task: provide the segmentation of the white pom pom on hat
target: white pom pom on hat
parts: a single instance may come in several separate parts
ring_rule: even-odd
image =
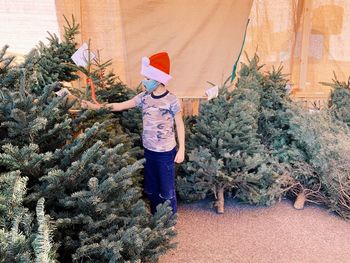
[[[142,60],[141,74],[146,77],[150,79],[153,79],[165,85],[167,84],[172,77],[168,74],[170,74],[170,61],[168,53],[164,52],[160,52],[149,57],[143,57]]]
[[[149,66],[150,64],[150,59],[147,57],[143,57],[142,60],[142,65],[145,66]]]

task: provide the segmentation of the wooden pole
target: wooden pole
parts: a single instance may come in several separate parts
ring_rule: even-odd
[[[301,91],[306,91],[307,72],[308,58],[310,37],[312,21],[311,13],[312,9],[312,0],[304,0],[303,10],[302,15],[303,13],[302,33],[301,52],[300,76],[299,77],[299,87]]]

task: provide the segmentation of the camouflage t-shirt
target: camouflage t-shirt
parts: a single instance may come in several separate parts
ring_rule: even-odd
[[[142,135],[143,145],[146,149],[157,152],[163,152],[172,150],[176,145],[174,126],[174,120],[175,114],[181,110],[178,98],[173,94],[167,91],[161,95],[157,96],[152,93],[150,95],[143,92],[137,95],[133,99],[135,100],[135,104],[142,109],[143,123],[143,133]]]

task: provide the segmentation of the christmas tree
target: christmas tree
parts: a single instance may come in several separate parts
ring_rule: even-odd
[[[220,89],[218,97],[205,104],[201,105],[200,113],[189,130],[190,136],[187,148],[190,152],[187,162],[183,168],[187,176],[178,178],[178,188],[181,197],[185,199],[201,199],[213,193],[217,200],[218,212],[223,213],[224,194],[225,190],[229,194],[234,190],[235,196],[245,202],[256,204],[272,204],[281,197],[289,183],[290,178],[282,166],[271,157],[261,142],[257,131],[258,127],[260,96],[259,90],[261,87],[262,75],[259,71],[258,58],[256,55],[247,65],[243,64],[235,89],[231,92],[226,85]]]
[[[71,57],[76,50],[76,46],[75,37],[78,33],[79,23],[78,25],[72,15],[72,21],[71,23],[64,17],[67,24],[64,27],[64,33],[62,42],[55,34],[49,34],[49,37],[46,39],[50,42],[47,45],[42,42],[39,42],[38,46],[30,51],[30,53],[25,57],[25,61],[18,67],[21,69],[25,69],[28,77],[27,84],[32,91],[37,94],[41,94],[46,85],[61,81],[69,82],[79,78],[74,68],[70,67]]]
[[[6,45],[1,49],[0,54],[0,88],[5,88],[10,86],[13,82],[13,81],[16,77],[18,75],[16,70],[14,70],[14,67],[13,62],[15,58],[14,56],[10,56],[6,55],[6,52],[9,47],[10,46]]]
[[[350,76],[347,82],[338,80],[335,74],[334,73],[334,78],[332,83],[321,83],[325,85],[332,87],[329,103],[328,105],[332,113],[335,117],[337,119],[343,122],[345,122],[350,128],[350,103],[349,105],[350,97]]]
[[[306,130],[301,130],[301,123],[307,115],[301,107],[290,99],[287,88],[288,80],[282,72],[283,68],[281,65],[278,69],[274,68],[265,74],[262,83],[260,106],[259,126],[258,131],[262,139],[263,143],[278,160],[288,166],[294,181],[289,195],[298,197],[295,203],[295,207],[299,209],[304,207],[305,201],[317,203],[323,203],[324,198],[320,190],[321,183],[313,166],[310,155],[301,141],[300,133],[308,132],[305,126]]]
[[[259,124],[259,132],[262,136],[263,142],[278,159],[289,167],[293,181],[289,193],[297,197],[294,206],[299,209],[303,208],[306,201],[327,206],[331,211],[335,211],[345,218],[349,218],[349,190],[347,186],[348,180],[346,176],[348,170],[349,142],[348,130],[339,120],[344,120],[339,113],[343,111],[345,103],[338,103],[341,98],[336,95],[331,96],[335,103],[331,108],[312,114],[302,109],[298,104],[291,101],[287,93],[286,86],[288,81],[282,73],[282,68],[269,72],[264,76],[261,97]],[[334,81],[335,89],[333,94],[338,94],[346,91],[345,83]]]
[[[8,222],[6,228],[1,226],[1,242],[8,244],[0,253],[0,258],[4,258],[6,262],[19,261],[23,251],[23,257],[29,260],[37,258],[37,262],[48,262],[57,256],[58,261],[63,262],[81,261],[88,262],[154,262],[170,248],[174,247],[171,240],[175,234],[174,226],[175,220],[168,203],[159,206],[156,214],[152,215],[142,197],[140,185],[142,164],[144,160],[137,160],[138,149],[134,147],[132,139],[116,118],[109,119],[109,115],[99,123],[88,123],[94,112],[83,111],[79,117],[71,119],[69,112],[71,106],[66,95],[58,98],[53,91],[62,88],[62,83],[47,81],[33,81],[32,68],[22,67],[17,76],[8,88],[2,87],[0,94],[0,147],[0,165],[3,172],[0,176],[0,181],[11,182],[8,178],[9,174],[26,182],[28,190],[21,193],[21,201],[18,205],[28,216],[37,214],[37,225],[33,233],[22,228],[8,228],[17,224],[29,224],[27,219],[23,222],[14,218],[0,219]],[[5,211],[5,205],[13,193],[5,194],[6,185],[0,189],[1,211]],[[46,63],[40,64],[43,70],[47,66],[53,71],[62,71],[63,58],[54,69],[56,64]],[[13,245],[7,239],[14,233],[19,233],[19,241]],[[73,138],[74,128],[84,127],[84,132],[77,138]],[[48,217],[44,215],[44,202],[45,197],[45,210],[52,219],[54,227],[48,224]],[[7,78],[10,70],[3,70],[3,76]],[[17,258],[10,258],[16,250]],[[20,231],[27,231],[24,237]],[[65,80],[58,76],[56,80]]]
[[[260,103],[260,109],[258,131],[262,139],[262,143],[266,146],[272,148],[281,161],[287,161],[289,157],[282,155],[285,151],[284,149],[290,142],[289,134],[285,132],[289,127],[288,121],[292,115],[286,110],[290,108],[291,101],[287,93],[286,88],[288,81],[282,73],[282,67],[280,67],[276,70],[275,68],[263,76],[261,88],[259,91],[261,96]]]
[[[3,127],[7,134],[0,140],[7,143],[3,145],[0,162],[8,172],[19,171],[23,177],[28,177],[28,192],[24,200],[29,210],[34,209],[35,203],[43,197],[46,199],[46,209],[57,225],[55,233],[55,240],[63,243],[58,250],[60,261],[65,262],[90,258],[92,262],[106,262],[111,259],[117,261],[156,259],[171,246],[170,240],[174,234],[173,226],[175,222],[170,209],[166,204],[160,206],[157,213],[152,217],[141,198],[141,191],[135,181],[139,180],[138,173],[142,166],[142,161],[135,161],[129,154],[128,147],[121,144],[109,149],[97,138],[100,130],[104,128],[104,124],[96,124],[79,137],[69,144],[65,144],[70,137],[70,120],[68,116],[64,98],[57,98],[52,94],[52,85],[46,88],[44,94],[38,97],[31,95],[26,96],[22,89],[20,93],[7,91],[6,99],[0,102],[0,109],[7,108],[9,111],[2,111]]]
[[[26,86],[27,84],[27,89],[37,94],[41,94],[45,86],[51,84],[58,82],[69,82],[79,78],[74,68],[70,67],[71,57],[76,50],[75,36],[79,33],[78,30],[79,25],[77,25],[73,16],[71,24],[65,17],[67,24],[64,28],[64,34],[62,42],[55,34],[49,34],[47,45],[41,42],[26,55],[23,63],[14,65],[13,60],[16,59],[12,56],[6,56],[7,45],[3,47],[0,53],[0,86],[12,90],[19,90],[21,84],[20,81],[24,71],[27,75]],[[57,86],[56,89],[59,90],[61,86]]]
[[[100,139],[107,142],[108,140],[111,147],[117,142],[122,143],[132,144],[135,154],[135,158],[143,158],[141,149],[142,145],[141,141],[142,125],[142,116],[140,108],[135,108],[127,111],[119,112],[111,112],[106,110],[88,111],[79,111],[72,123],[73,130],[76,132],[90,127],[95,123],[108,121],[109,125],[104,129],[104,133],[100,135]],[[108,68],[109,64],[104,63],[103,66],[97,65],[92,74],[87,73],[92,78],[94,83],[96,83],[96,98],[99,103],[109,103],[122,102],[132,98],[138,93],[124,85],[117,76],[111,71],[104,77],[104,73]],[[121,136],[116,136],[116,132],[123,132],[125,140],[115,140]],[[87,96],[91,96],[90,92],[88,92]],[[86,90],[90,90],[88,86]],[[97,76],[103,76],[100,78]]]
[[[73,106],[80,108],[79,101],[81,98],[91,100],[96,103],[109,103],[122,102],[130,99],[140,92],[141,92],[140,87],[137,87],[136,91],[128,88],[109,68],[112,64],[111,60],[102,61],[99,51],[93,53],[90,47],[90,40],[87,48],[88,54],[96,53],[97,54],[95,58],[88,58],[87,64],[85,67],[75,65],[71,63],[67,64],[72,68],[85,74],[87,81],[85,88],[85,93],[80,89],[68,88],[75,95],[75,105]],[[87,127],[91,127],[92,124],[96,122],[108,120],[111,124],[106,135],[114,139],[113,133],[112,122],[120,124],[116,126],[122,126],[124,131],[130,136],[135,147],[141,147],[142,117],[141,110],[137,108],[122,112],[115,112],[108,114],[108,112],[104,110],[100,110],[93,113],[91,112],[78,112],[76,123],[82,124],[81,120],[84,119],[84,126],[78,126],[73,124],[74,131],[83,130]],[[141,150],[137,156],[141,157]]]
[[[26,189],[27,177],[21,177],[19,170],[0,174],[0,262],[55,262],[57,245],[53,243],[51,232],[53,228],[50,221],[50,217],[44,213],[44,198],[39,199],[36,208],[36,223],[33,222],[33,213],[23,206],[23,199],[26,193]]]
[[[348,128],[343,122],[335,121],[332,115],[327,110],[314,114],[306,113],[294,116],[291,120],[292,126],[289,132],[298,140],[295,140],[296,147],[303,150],[307,159],[307,163],[315,175],[312,177],[307,177],[307,185],[318,185],[317,189],[312,189],[311,193],[314,200],[328,207],[330,211],[334,211],[347,220],[350,218],[350,186],[350,180],[348,176],[350,169],[349,163],[350,149],[350,133]]]

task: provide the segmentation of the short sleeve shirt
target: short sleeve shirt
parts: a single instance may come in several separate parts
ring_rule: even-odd
[[[157,152],[163,152],[172,150],[176,145],[174,125],[174,117],[181,109],[179,101],[176,95],[167,91],[164,94],[157,96],[152,93],[150,94],[143,92],[134,97],[135,104],[142,109],[143,123],[143,130],[142,137],[143,145],[146,149]]]

